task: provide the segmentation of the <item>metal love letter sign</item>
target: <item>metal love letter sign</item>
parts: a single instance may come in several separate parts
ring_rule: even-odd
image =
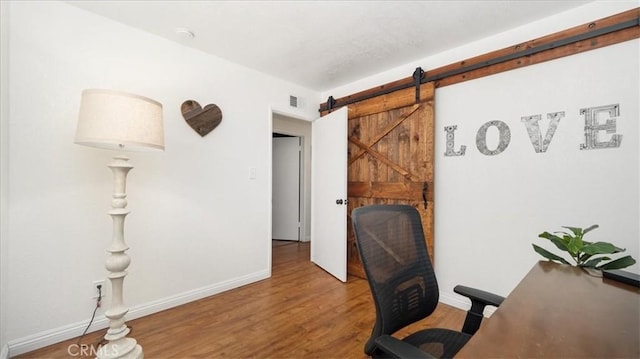
[[[616,121],[620,114],[620,104],[607,105],[580,109],[579,114],[584,117],[584,127],[585,143],[579,145],[580,150],[586,150],[612,148],[620,147],[623,135],[616,133]],[[498,155],[506,150],[510,143],[511,137],[511,131],[508,125],[503,121],[495,120],[484,123],[476,133],[476,146],[479,152],[488,156]],[[546,114],[549,123],[543,139],[539,124],[542,118],[540,114],[520,117],[525,126],[531,143],[536,153],[546,153],[559,125],[561,119],[565,117],[565,111]],[[444,157],[465,156],[466,145],[461,145],[459,151],[455,151],[455,133],[457,125],[444,126],[446,137],[446,149]],[[490,150],[487,145],[487,130],[492,126],[497,128],[499,132],[499,139],[497,148]],[[601,140],[602,131],[611,137],[607,140]]]

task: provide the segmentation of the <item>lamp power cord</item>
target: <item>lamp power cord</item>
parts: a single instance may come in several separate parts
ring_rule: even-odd
[[[92,314],[90,321],[80,337],[78,338],[77,345],[79,346],[82,340],[88,331],[93,322],[94,321],[97,310],[99,309],[101,305],[102,293],[102,285],[98,285],[96,286],[98,293],[98,294],[95,307]]]

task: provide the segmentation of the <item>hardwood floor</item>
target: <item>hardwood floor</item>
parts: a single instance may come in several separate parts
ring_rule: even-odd
[[[346,284],[340,282],[309,261],[309,244],[295,242],[283,244],[274,242],[272,276],[268,279],[135,320],[126,323],[133,328],[131,336],[139,341],[147,358],[364,358],[363,347],[370,333],[375,317],[374,307],[366,280],[353,277]],[[76,338],[25,354],[19,358],[63,358],[96,356],[89,348],[96,348],[106,330],[101,330],[87,335],[81,340],[86,346],[86,355],[80,354]],[[434,326],[460,330],[466,312],[440,303],[437,310],[426,320],[396,334],[400,337],[421,327]]]

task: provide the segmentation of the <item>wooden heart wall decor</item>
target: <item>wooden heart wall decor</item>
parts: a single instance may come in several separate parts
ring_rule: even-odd
[[[181,108],[181,112],[185,120],[190,127],[203,137],[217,127],[222,122],[222,113],[220,108],[214,104],[208,104],[203,109],[198,102],[194,100],[187,100],[182,103]]]

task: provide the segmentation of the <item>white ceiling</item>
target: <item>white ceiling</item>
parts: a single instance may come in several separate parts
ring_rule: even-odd
[[[586,0],[478,1],[225,1],[157,1],[145,0],[95,1],[80,0],[67,2],[78,7],[237,63],[317,91],[324,91],[382,71],[426,57],[590,2]],[[192,40],[186,39],[176,33],[176,28],[188,28],[196,34]]]

